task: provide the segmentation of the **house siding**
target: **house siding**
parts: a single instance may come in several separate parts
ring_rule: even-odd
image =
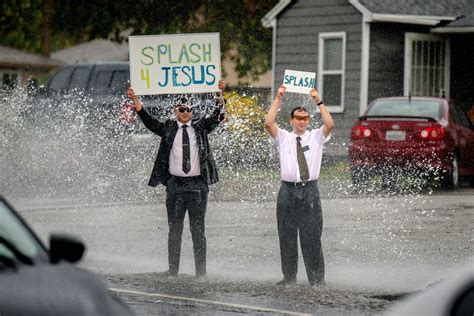
[[[344,112],[331,114],[336,122],[331,142],[326,149],[326,157],[346,156],[350,129],[359,111],[361,49],[362,15],[346,0],[299,0],[291,4],[278,16],[277,27],[276,52],[274,86],[275,92],[282,83],[284,71],[288,69],[313,72],[318,72],[318,49],[319,33],[338,32],[346,32]],[[293,107],[302,104],[308,105],[308,97],[288,93],[285,97],[279,119],[282,123],[286,123],[290,112]],[[318,114],[316,121],[321,122]]]

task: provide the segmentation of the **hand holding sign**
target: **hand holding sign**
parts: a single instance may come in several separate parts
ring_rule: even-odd
[[[323,101],[322,100],[318,92],[315,88],[312,88],[310,91],[310,95],[312,99],[313,99],[316,104],[318,104]]]
[[[127,94],[131,101],[132,99],[133,103],[133,104],[136,111],[139,112],[142,108],[142,104],[132,87],[129,85],[128,87]]]
[[[283,85],[282,84],[279,88],[277,95],[280,97],[283,97],[284,96],[286,91],[286,87]]]
[[[222,105],[226,104],[225,103],[223,95],[225,88],[225,81],[222,79],[220,79],[218,83],[218,88],[221,90],[215,98],[216,102],[216,104]]]
[[[285,70],[284,78],[283,83],[286,87],[287,92],[301,93],[308,94],[311,89],[315,87],[315,81],[316,73],[312,72],[306,72],[290,70]]]

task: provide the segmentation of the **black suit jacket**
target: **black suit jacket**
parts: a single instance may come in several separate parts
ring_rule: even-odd
[[[144,108],[141,111],[137,112],[146,127],[151,131],[161,137],[160,147],[156,158],[151,176],[148,185],[155,187],[160,183],[166,186],[171,176],[169,172],[169,158],[174,139],[178,130],[178,123],[174,120],[160,121],[148,114]],[[202,177],[206,184],[210,185],[219,181],[217,166],[210,147],[208,138],[208,134],[214,130],[225,117],[221,112],[222,105],[217,105],[212,114],[208,117],[197,118],[192,120],[191,124],[195,130],[197,143],[199,147],[200,171]]]

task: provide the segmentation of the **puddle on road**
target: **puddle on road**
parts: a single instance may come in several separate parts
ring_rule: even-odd
[[[394,304],[394,302],[404,297],[408,293],[384,293],[377,291],[363,291],[346,288],[346,289],[329,284],[322,288],[312,288],[304,283],[293,287],[280,287],[268,282],[244,281],[230,281],[217,278],[209,278],[204,281],[200,281],[191,276],[183,274],[176,278],[167,278],[161,273],[143,273],[145,274],[121,275],[105,275],[104,277],[109,286],[114,288],[131,289],[148,293],[157,293],[213,301],[283,310],[322,315],[372,315],[382,312]],[[129,298],[133,305],[136,298]],[[164,305],[168,304],[165,299]],[[126,294],[124,299],[128,300]]]

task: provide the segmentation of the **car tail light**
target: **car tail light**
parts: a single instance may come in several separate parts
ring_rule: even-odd
[[[369,138],[372,136],[372,132],[368,127],[361,125],[357,125],[353,127],[351,131],[351,135],[353,139],[368,138]]]
[[[427,127],[422,129],[418,134],[421,139],[432,140],[439,140],[444,138],[445,136],[445,130],[443,127],[439,126],[434,126],[436,127]]]

